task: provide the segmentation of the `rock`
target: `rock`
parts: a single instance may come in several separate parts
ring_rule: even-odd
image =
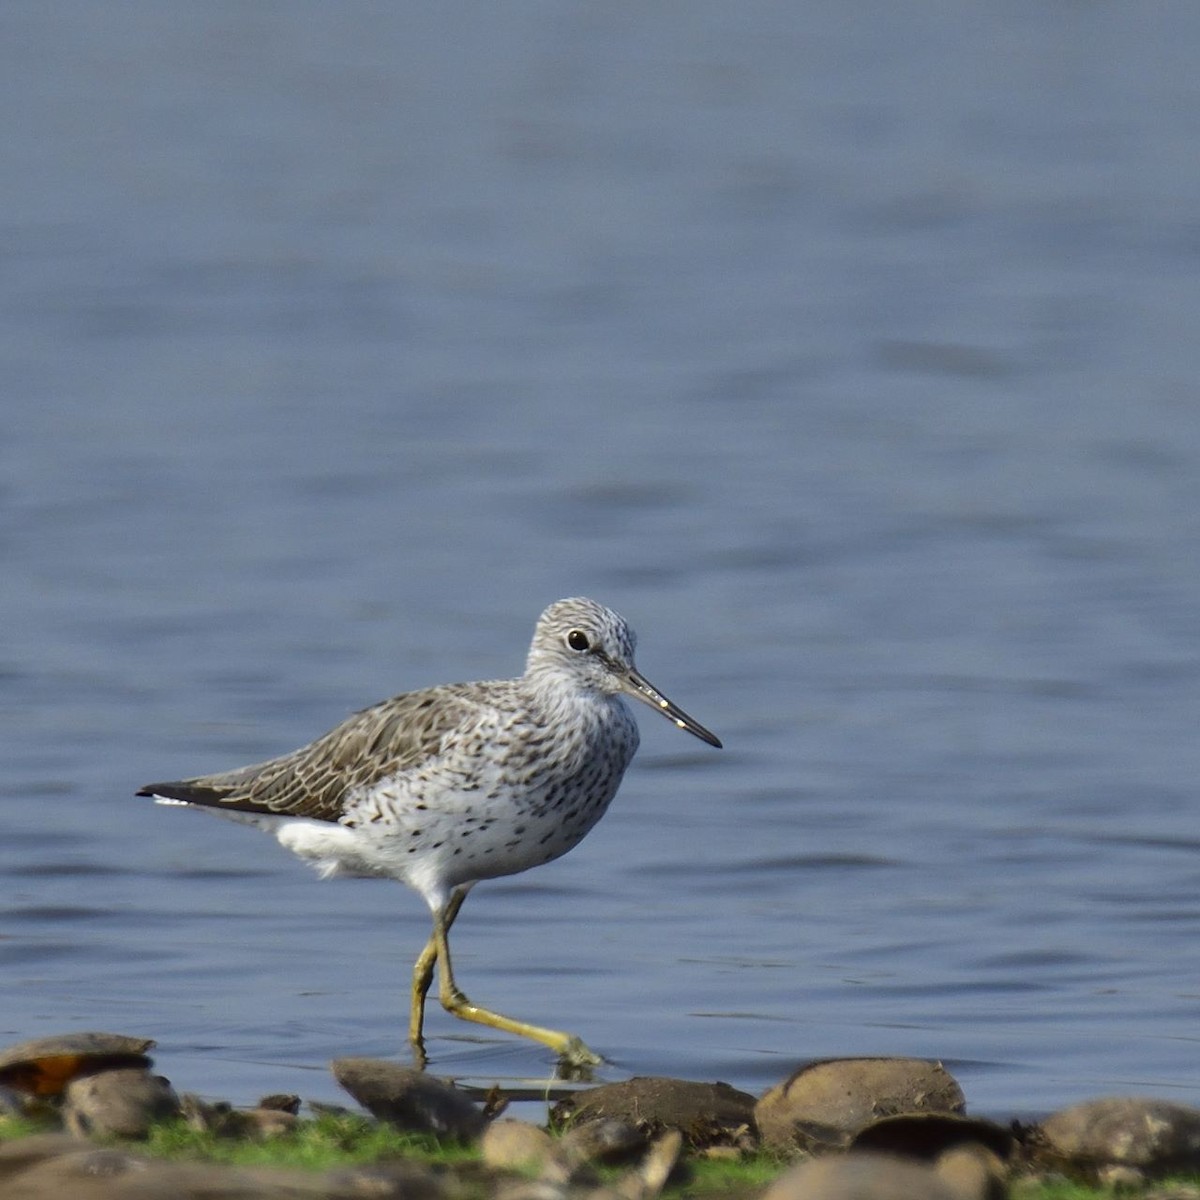
[[[0,1142],[0,1185],[5,1185],[20,1173],[42,1161],[66,1153],[71,1153],[80,1149],[80,1142],[75,1138],[60,1133],[48,1133],[31,1135]],[[8,1195],[7,1187],[0,1187],[0,1195]]]
[[[299,1095],[293,1094],[269,1094],[261,1098],[258,1103],[257,1108],[261,1110],[272,1110],[286,1112],[298,1116],[301,1105],[301,1099]]]
[[[930,1167],[894,1156],[871,1153],[854,1153],[844,1157],[831,1155],[806,1161],[788,1171],[773,1183],[763,1196],[763,1200],[959,1200],[935,1174]]]
[[[170,1084],[160,1075],[152,1075],[143,1067],[126,1067],[118,1071],[102,1071],[97,1075],[85,1075],[68,1083],[63,1102],[63,1121],[69,1131],[79,1137],[104,1137],[145,1138],[154,1122],[180,1115],[179,1098]]]
[[[1008,1169],[1005,1161],[987,1147],[976,1143],[959,1145],[943,1152],[937,1160],[935,1169],[938,1176],[958,1194],[968,1200],[1003,1200],[1008,1191],[1007,1186]]]
[[[164,1164],[153,1164],[118,1150],[95,1148],[74,1138],[47,1135],[20,1139],[0,1148],[0,1178],[4,1200],[115,1200],[186,1200],[190,1200],[187,1192],[172,1189],[174,1172]],[[14,1152],[23,1152],[19,1165],[14,1162]],[[217,1192],[212,1200],[223,1200]]]
[[[760,1137],[765,1147],[784,1153],[804,1150],[809,1152],[846,1147],[855,1134],[869,1124],[886,1116],[927,1112],[961,1113],[966,1105],[960,1087],[940,1063],[908,1058],[858,1058],[816,1061],[801,1068],[787,1080],[766,1092],[756,1105],[754,1113]]]
[[[293,1113],[283,1109],[260,1107],[244,1111],[235,1109],[226,1101],[210,1103],[193,1094],[187,1093],[180,1099],[180,1110],[190,1128],[224,1138],[260,1141],[293,1131],[300,1119]]]
[[[328,1200],[442,1200],[447,1191],[431,1171],[420,1164],[402,1161],[394,1161],[363,1165],[333,1170],[322,1177],[328,1192]],[[458,1198],[462,1189],[454,1189],[453,1195]]]
[[[561,1151],[571,1162],[610,1165],[626,1164],[633,1161],[646,1150],[649,1140],[645,1132],[630,1121],[613,1118],[581,1120],[567,1130],[561,1139]]]
[[[653,1142],[640,1166],[635,1170],[627,1173],[614,1185],[613,1190],[625,1200],[653,1200],[662,1192],[678,1161],[683,1145],[683,1135],[677,1130],[668,1130]]]
[[[555,1168],[551,1173],[563,1179],[568,1178],[569,1172],[558,1144],[546,1131],[527,1122],[505,1118],[492,1122],[483,1135],[480,1148],[484,1163],[492,1169],[510,1171],[530,1171],[544,1177],[547,1167]]]
[[[432,1133],[440,1137],[463,1141],[473,1141],[482,1135],[486,1121],[473,1103],[449,1084],[418,1070],[382,1060],[366,1058],[343,1058],[332,1062],[332,1070],[339,1084],[377,1118],[409,1131]]]
[[[48,1155],[27,1165],[4,1180],[3,1194],[6,1200],[115,1200],[124,1200],[128,1194],[118,1176],[121,1171],[120,1165],[114,1161],[117,1151],[80,1150],[76,1141],[74,1151]],[[150,1185],[143,1188],[144,1200],[168,1200],[168,1193],[153,1186],[153,1181],[141,1181]]]
[[[964,1170],[964,1164],[956,1158],[948,1167],[941,1159],[935,1167],[897,1156],[867,1152],[854,1152],[845,1156],[831,1155],[809,1160],[790,1170],[769,1187],[762,1200],[994,1200],[1003,1195],[1003,1187],[982,1166],[978,1171]],[[959,1149],[949,1153],[955,1157],[969,1152]]]
[[[495,1194],[495,1200],[607,1200],[656,1200],[666,1183],[677,1161],[683,1142],[681,1134],[676,1130],[670,1130],[654,1141],[642,1161],[637,1167],[627,1171],[609,1187],[596,1186],[596,1180],[585,1170],[583,1178],[574,1173],[569,1179],[557,1178],[555,1172],[547,1173],[535,1180],[526,1180],[500,1188]]]
[[[267,1168],[237,1168],[214,1164],[164,1162],[110,1149],[98,1149],[57,1134],[23,1138],[0,1144],[0,1192],[6,1200],[361,1200],[365,1197],[401,1200],[440,1200],[445,1193],[429,1171],[406,1164],[386,1164],[321,1173]]]
[[[854,1135],[848,1148],[898,1154],[904,1157],[932,1160],[942,1153],[955,1147],[976,1145],[987,1149],[1000,1160],[1007,1161],[1012,1155],[1016,1141],[1012,1130],[989,1120],[948,1113],[912,1113],[882,1118],[869,1124]]]
[[[551,1118],[558,1124],[570,1123],[574,1127],[590,1121],[614,1119],[624,1122],[650,1136],[676,1128],[690,1146],[700,1150],[714,1144],[737,1144],[753,1139],[754,1098],[723,1083],[712,1084],[657,1077],[637,1077],[624,1082],[605,1085],[572,1094],[555,1105]]]
[[[264,1140],[293,1132],[300,1123],[300,1118],[294,1113],[276,1108],[257,1107],[242,1114],[245,1120],[248,1135],[255,1140]]]
[[[1132,1170],[1147,1178],[1200,1169],[1200,1110],[1169,1101],[1138,1098],[1105,1098],[1077,1104],[1052,1115],[1034,1132],[1034,1159],[1070,1173],[1090,1177],[1124,1178]]]
[[[1145,1172],[1136,1168],[1114,1165],[1109,1165],[1099,1169],[1096,1173],[1096,1181],[1104,1189],[1115,1192],[1143,1191],[1148,1179]],[[1147,1193],[1142,1200],[1151,1200],[1152,1195],[1158,1200],[1195,1200],[1199,1193],[1193,1185],[1190,1192],[1182,1189],[1167,1193],[1165,1199],[1162,1193]]]
[[[153,1040],[96,1032],[50,1036],[17,1044],[0,1051],[0,1084],[33,1095],[46,1097],[60,1095],[71,1080],[85,1074],[129,1067],[150,1067],[151,1061],[145,1052],[156,1044]]]
[[[193,1093],[184,1093],[180,1100],[181,1112],[189,1128],[219,1137],[238,1138],[248,1135],[248,1125],[242,1113],[237,1111],[226,1101],[208,1102]]]

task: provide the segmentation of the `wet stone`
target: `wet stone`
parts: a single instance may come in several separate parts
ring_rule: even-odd
[[[702,1149],[715,1145],[737,1145],[753,1140],[754,1098],[723,1083],[705,1083],[657,1077],[636,1077],[628,1081],[605,1085],[574,1094],[561,1100],[552,1111],[553,1123],[577,1127],[589,1122],[614,1119],[630,1125],[647,1136],[654,1136],[668,1130],[678,1130],[691,1148]]]
[[[0,1050],[0,1085],[36,1096],[49,1097],[60,1095],[73,1078],[96,1072],[130,1067],[150,1067],[151,1061],[145,1052],[155,1046],[154,1040],[98,1032],[86,1032],[52,1036],[23,1042]]]
[[[430,1133],[443,1138],[461,1141],[473,1141],[482,1135],[486,1122],[481,1113],[468,1098],[449,1084],[421,1071],[382,1060],[363,1058],[345,1058],[333,1061],[332,1069],[337,1082],[375,1117],[408,1131]]]
[[[67,1085],[64,1098],[63,1119],[67,1130],[79,1137],[110,1136],[126,1138],[145,1138],[154,1123],[178,1115],[181,1111],[180,1102],[168,1081],[142,1068],[124,1068],[76,1078]]]
[[[1178,1172],[1200,1170],[1200,1110],[1174,1102],[1139,1098],[1105,1098],[1077,1104],[1052,1115],[1036,1130],[1033,1139],[1035,1159],[1070,1173],[1116,1180],[1132,1173],[1148,1179]]]
[[[959,1085],[940,1063],[908,1058],[857,1058],[817,1061],[800,1068],[790,1078],[765,1093],[754,1108],[757,1127],[764,1146],[782,1153],[843,1148],[866,1126],[887,1116],[931,1112],[961,1114],[966,1104]]]

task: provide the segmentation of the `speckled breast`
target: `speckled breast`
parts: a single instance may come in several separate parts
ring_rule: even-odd
[[[636,723],[619,699],[575,713],[569,723],[550,714],[544,722],[480,728],[474,737],[458,743],[455,755],[427,763],[424,768],[381,783],[357,804],[353,817],[356,827],[372,839],[391,872],[411,879],[436,873],[448,887],[520,872],[562,856],[576,845],[604,815],[639,744]]]

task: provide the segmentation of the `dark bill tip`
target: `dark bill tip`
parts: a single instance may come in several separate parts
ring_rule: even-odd
[[[694,719],[678,706],[664,696],[636,671],[630,671],[626,680],[628,693],[659,712],[674,723],[678,728],[687,732],[715,748],[722,748],[722,743],[718,737]]]

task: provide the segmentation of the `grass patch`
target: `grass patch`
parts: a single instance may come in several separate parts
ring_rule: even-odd
[[[217,1162],[245,1166],[281,1166],[319,1171],[344,1166],[400,1159],[431,1165],[455,1165],[479,1160],[474,1149],[436,1140],[433,1136],[403,1132],[387,1125],[349,1114],[345,1115],[322,1115],[313,1120],[299,1122],[293,1130],[260,1141],[222,1137],[190,1128],[181,1118],[155,1126],[142,1149],[154,1156],[177,1160]]]
[[[1190,1197],[1200,1199],[1200,1177],[1161,1179],[1139,1185],[1127,1187],[1123,1185],[1114,1192],[1113,1187],[1095,1186],[1058,1177],[1042,1179],[1030,1178],[1016,1181],[1010,1189],[1012,1200],[1112,1200],[1114,1194],[1129,1200],[1152,1194],[1161,1199],[1169,1196],[1174,1200],[1186,1200]]]
[[[58,1126],[40,1122],[29,1118],[13,1116],[0,1117],[0,1141],[5,1141],[35,1134],[47,1132]]]
[[[442,1142],[432,1136],[402,1132],[387,1125],[352,1114],[338,1114],[300,1122],[294,1130],[260,1141],[223,1137],[193,1129],[181,1119],[156,1125],[148,1142],[130,1148],[158,1157],[180,1161],[204,1161],[244,1167],[271,1166],[319,1171],[386,1161],[404,1160],[468,1176],[467,1195],[474,1194],[478,1183],[481,1194],[491,1194],[477,1148]],[[787,1163],[773,1155],[761,1154],[739,1160],[687,1157],[687,1183],[665,1189],[665,1200],[704,1200],[709,1197],[755,1197],[787,1168]],[[597,1172],[609,1184],[624,1172],[619,1168],[605,1168]]]
[[[737,1160],[685,1157],[686,1166],[690,1177],[684,1185],[668,1186],[663,1197],[680,1197],[735,1196],[745,1193],[759,1193],[788,1169],[790,1164],[773,1155],[758,1154]]]

